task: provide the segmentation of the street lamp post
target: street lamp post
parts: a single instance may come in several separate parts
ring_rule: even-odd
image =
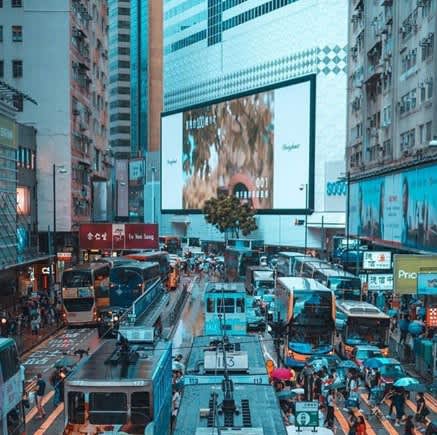
[[[306,207],[305,214],[305,233],[304,250],[305,256],[307,252],[308,234],[308,218],[307,220],[308,214],[308,184],[306,183],[305,185],[301,185],[300,190],[306,189],[305,190],[305,209]]]
[[[53,242],[52,240],[53,246],[53,253],[55,257],[57,254],[57,244],[56,240],[57,238],[56,215],[56,173],[63,174],[67,173],[67,171],[63,165],[59,165],[53,164],[52,169],[52,176],[53,198]],[[52,278],[55,283],[57,277],[53,276],[55,271],[54,269],[51,273]]]
[[[152,223],[155,223],[155,172],[156,168],[153,166],[151,167],[152,175]]]

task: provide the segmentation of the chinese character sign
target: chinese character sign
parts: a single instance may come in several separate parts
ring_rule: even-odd
[[[363,269],[391,269],[391,252],[385,252],[367,251],[369,252],[364,252],[363,257]]]
[[[369,274],[368,277],[368,290],[393,290],[393,274]]]
[[[80,245],[80,249],[97,249],[101,250],[106,249],[155,249],[159,247],[158,236],[158,226],[155,224],[83,224],[80,228],[80,233],[79,237]]]

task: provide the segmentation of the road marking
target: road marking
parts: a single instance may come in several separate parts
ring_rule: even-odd
[[[347,434],[349,433],[350,427],[348,422],[341,412],[338,408],[335,408],[334,413],[336,419],[339,423],[344,433]]]
[[[362,411],[360,409],[356,409],[358,410],[354,411],[354,415],[362,416],[363,417],[366,428],[366,434],[369,435],[376,435],[376,433],[373,429],[369,422],[366,418]],[[364,397],[361,393],[360,395],[364,400]],[[367,404],[367,401],[366,402]]]
[[[36,435],[41,435],[45,434],[45,433],[64,410],[64,404],[60,403],[55,409],[47,418],[37,431],[33,434]]]
[[[407,406],[415,413],[416,413],[417,406],[410,400],[408,398],[406,401]],[[430,420],[426,417],[425,416],[425,420],[427,424],[430,423]]]
[[[398,432],[384,416],[382,419],[378,419],[390,435],[398,435]],[[369,408],[370,410],[370,405],[366,397],[362,394],[360,394],[361,399],[364,401]]]
[[[26,415],[25,420],[26,424],[28,423],[37,415],[38,411],[36,405],[35,405],[30,412]],[[42,402],[42,403],[43,408],[54,395],[54,391],[52,390],[43,397]]]
[[[437,413],[437,407],[436,403],[437,403],[433,397],[428,393],[425,393],[426,403],[429,408],[435,413]]]

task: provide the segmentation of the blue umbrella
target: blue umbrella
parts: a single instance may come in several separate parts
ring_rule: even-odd
[[[370,358],[364,361],[364,367],[371,368],[378,368],[382,366],[383,365],[379,358]]]
[[[394,384],[395,387],[408,387],[414,384],[419,384],[419,382],[417,379],[409,377],[405,377],[398,379]]]
[[[387,315],[390,317],[396,317],[398,313],[398,310],[394,309],[390,309],[387,311]]]
[[[356,363],[354,361],[350,360],[344,360],[346,361],[342,361],[339,365],[339,367],[348,368],[358,369],[358,367]]]
[[[408,331],[411,335],[416,336],[420,335],[422,333],[424,329],[424,325],[422,322],[418,321],[414,321],[409,324]]]

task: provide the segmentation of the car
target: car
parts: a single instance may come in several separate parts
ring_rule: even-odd
[[[383,355],[378,347],[370,345],[358,345],[353,348],[351,358],[357,365],[361,371],[364,369],[364,361],[370,358],[383,358]]]
[[[378,359],[380,363],[379,371],[381,375],[381,382],[387,386],[393,384],[397,380],[403,377],[407,376],[407,374],[399,361],[393,358],[387,358],[383,357]]]
[[[330,372],[333,369],[337,369],[337,368],[341,362],[341,358],[334,354],[329,354],[331,355],[321,355],[323,356],[315,355],[311,356],[308,360],[309,364],[319,367],[322,367],[326,369]]]

